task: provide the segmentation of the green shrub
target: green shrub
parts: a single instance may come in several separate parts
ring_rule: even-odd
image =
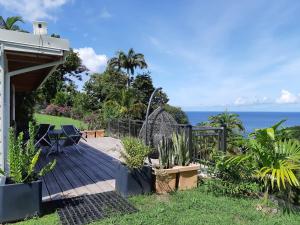
[[[25,144],[22,131],[16,138],[13,128],[10,129],[9,138],[9,144],[8,161],[10,169],[8,174],[6,174],[13,182],[18,183],[29,183],[38,179],[43,176],[54,168],[56,164],[56,160],[51,161],[39,171],[36,170],[36,165],[38,161],[39,157],[41,153],[41,150],[36,150],[35,143],[35,131],[34,127],[32,123],[29,124],[29,132],[30,138]],[[0,171],[4,175],[4,171]]]
[[[136,168],[140,168],[144,165],[144,161],[147,156],[151,153],[151,148],[145,145],[143,141],[137,138],[130,137],[126,137],[122,139],[122,141],[125,152],[121,154],[123,155],[122,156],[125,160],[125,162],[129,168],[133,169]]]
[[[254,182],[246,181],[240,182],[229,180],[220,179],[216,178],[217,179],[210,179],[205,181],[205,185],[207,189],[207,191],[212,193],[216,195],[226,195],[236,197],[256,197],[258,192],[259,192],[260,188],[259,184],[258,184]]]
[[[247,145],[248,150],[244,153],[232,156],[230,156],[226,163],[229,166],[237,166],[252,165],[250,173],[251,172],[252,176],[259,180],[264,184],[265,200],[267,200],[269,192],[279,191],[286,189],[290,186],[293,187],[300,187],[300,181],[298,175],[300,171],[300,144],[297,140],[291,139],[285,139],[284,132],[283,130],[279,128],[284,121],[281,121],[270,128],[260,129],[256,130],[250,137]]]

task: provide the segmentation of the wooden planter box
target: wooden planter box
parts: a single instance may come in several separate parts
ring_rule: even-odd
[[[96,135],[95,134],[96,138],[100,137],[104,137],[105,131],[103,130],[97,130],[95,131]]]
[[[200,169],[200,165],[192,164],[188,166],[179,166],[175,167],[179,170],[179,177],[178,186],[178,190],[184,190],[196,188],[198,183],[198,170]]]
[[[87,130],[82,133],[84,133],[84,137],[87,138],[93,138],[104,137],[105,131],[103,130]]]
[[[89,130],[88,131],[84,131],[86,135],[86,138],[95,138],[95,131]]]
[[[36,181],[31,183],[21,184],[10,184],[0,185],[0,224],[10,222],[12,222],[39,215],[41,213],[42,193],[42,181]]]
[[[177,175],[179,171],[178,168],[173,168],[169,169],[154,169],[155,179],[155,187],[156,193],[161,194],[168,193],[176,190],[176,183]]]

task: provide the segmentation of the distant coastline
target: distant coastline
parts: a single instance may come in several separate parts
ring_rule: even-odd
[[[248,112],[242,111],[244,112],[234,112],[232,113],[237,113],[240,117],[245,127],[246,131],[246,132],[250,132],[254,131],[254,129],[258,128],[262,128],[271,126],[277,122],[284,119],[288,120],[284,123],[285,128],[286,127],[295,126],[300,126],[300,112]],[[207,121],[209,116],[214,115],[221,113],[221,111],[185,111],[188,116],[189,120],[192,125],[196,125],[198,123],[205,121]]]

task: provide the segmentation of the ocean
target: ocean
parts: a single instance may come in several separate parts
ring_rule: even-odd
[[[278,122],[281,120],[286,119],[287,121],[283,124],[285,127],[294,126],[300,126],[300,112],[233,112],[238,114],[243,123],[247,133],[252,132],[257,128],[262,128],[269,127]],[[189,120],[192,125],[195,125],[200,122],[207,121],[209,116],[218,114],[221,112],[198,112],[195,111],[191,112],[186,112],[188,116]]]

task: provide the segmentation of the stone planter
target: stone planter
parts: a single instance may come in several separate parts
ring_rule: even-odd
[[[97,130],[95,131],[96,135],[95,134],[96,138],[100,137],[104,137],[105,131],[103,130]]]
[[[200,165],[195,164],[191,164],[188,166],[177,166],[176,168],[178,169],[179,173],[178,190],[185,190],[189,189],[196,188],[198,183],[198,170],[200,169]]]
[[[172,168],[168,169],[154,169],[155,179],[155,187],[156,193],[161,194],[168,193],[176,190],[176,184],[177,176],[179,172],[178,168]]]
[[[116,182],[116,190],[121,196],[125,197],[142,194],[147,194],[152,192],[152,188],[153,184],[152,180],[152,168],[148,166],[144,166],[140,169],[130,169],[125,165],[120,164],[117,171]]]
[[[31,183],[25,184],[10,184],[0,185],[0,223],[4,223],[16,221],[35,216],[39,215],[41,213],[42,191],[42,181],[36,181]]]

